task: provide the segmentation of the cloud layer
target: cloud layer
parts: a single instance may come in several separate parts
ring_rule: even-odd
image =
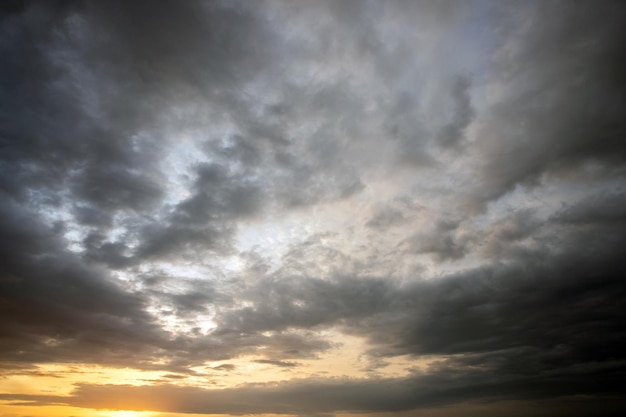
[[[52,363],[77,363],[162,371],[178,378],[237,373],[242,360],[284,372],[283,382],[218,389],[159,381],[145,386],[78,384],[70,397],[4,393],[0,398],[36,404],[60,402],[71,406],[207,414],[255,414],[382,413],[494,404],[491,411],[540,404],[526,415],[594,415],[592,405],[605,400],[607,415],[624,405],[617,388],[625,373],[623,249],[626,244],[626,113],[625,78],[626,8],[619,2],[586,3],[563,1],[285,2],[113,1],[10,1],[0,6],[0,302],[0,366],[6,369]],[[363,378],[327,377],[306,367],[348,343],[341,337],[362,340]],[[394,376],[383,372],[397,359],[408,365]]]

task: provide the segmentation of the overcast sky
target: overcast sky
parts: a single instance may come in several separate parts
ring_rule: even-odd
[[[425,416],[609,416],[626,407],[620,385],[626,378],[626,54],[626,7],[622,1],[510,1],[470,0],[394,1],[6,0],[0,4],[0,376],[0,416],[168,416],[230,414]]]

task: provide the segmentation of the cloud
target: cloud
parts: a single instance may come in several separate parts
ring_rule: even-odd
[[[262,2],[142,1],[108,3],[87,1],[7,2],[0,7],[0,236],[0,351],[6,368],[42,363],[73,362],[168,371],[170,379],[243,370],[238,361],[245,357],[293,375],[340,346],[343,337],[357,338],[364,346],[358,357],[372,362],[433,360],[429,367],[389,378],[312,378],[218,390],[162,384],[143,387],[82,385],[68,398],[14,395],[12,400],[40,403],[63,401],[75,406],[141,409],[151,400],[163,412],[327,414],[339,411],[389,413],[478,402],[545,401],[557,409],[571,411],[573,398],[614,398],[624,368],[623,305],[624,185],[624,7],[621,3],[440,1],[434,2]]]
[[[3,342],[3,357],[7,360],[25,362],[70,361],[77,357],[97,363],[101,361],[117,361],[116,357],[121,357],[133,363],[141,353],[147,354],[151,351],[150,344],[161,342],[161,334],[150,316],[143,309],[146,300],[137,295],[125,292],[120,286],[115,284],[105,272],[82,263],[79,257],[63,249],[63,244],[52,229],[37,221],[35,216],[10,200],[5,200],[0,207],[1,212],[0,231],[7,239],[0,248],[3,260],[1,271],[3,292],[3,317],[0,321],[0,326]]]
[[[223,371],[232,371],[236,369],[236,366],[232,364],[222,364],[211,369],[213,369]]]
[[[255,283],[242,297],[251,306],[232,310],[218,318],[218,328],[237,332],[276,331],[292,328],[321,329],[331,327],[369,340],[369,354],[375,357],[392,357],[402,355],[458,355],[475,361],[485,372],[481,377],[514,378],[522,385],[543,374],[575,381],[580,390],[585,386],[589,373],[621,372],[621,354],[625,340],[619,330],[624,313],[620,300],[624,296],[620,278],[623,273],[619,249],[623,243],[623,231],[619,228],[596,237],[598,229],[564,230],[557,224],[549,228],[536,249],[510,252],[511,260],[468,269],[432,280],[423,280],[408,284],[383,278],[356,278],[337,276],[331,279],[299,278],[277,275]],[[518,225],[532,221],[527,213],[518,213],[506,223],[495,223],[494,232],[501,242],[516,241],[525,235]],[[567,236],[570,243],[553,248],[553,238]],[[450,362],[451,368],[464,368],[456,359]],[[545,396],[559,395],[545,386]]]
[[[496,52],[495,75],[496,83],[501,91],[501,98],[492,105],[480,130],[483,166],[479,172],[483,177],[485,198],[494,199],[511,190],[518,184],[534,184],[544,175],[575,171],[580,175],[584,175],[580,167],[587,163],[594,162],[606,167],[624,164],[625,149],[618,133],[623,131],[623,100],[614,88],[624,82],[617,68],[623,68],[624,60],[615,52],[626,35],[620,22],[624,12],[617,3],[608,2],[599,7],[573,6],[556,2],[537,9],[529,8],[522,25],[517,28],[517,37],[502,42],[501,52]],[[560,15],[558,22],[548,23],[543,19],[547,16]],[[590,103],[604,103],[601,107]]]
[[[295,362],[283,361],[271,360],[264,359],[260,360],[257,360],[254,362],[262,364],[266,364],[283,368],[288,368],[297,367],[299,363]]]
[[[458,146],[462,140],[463,131],[473,119],[475,114],[471,104],[471,99],[469,93],[469,89],[471,85],[470,78],[459,76],[454,83],[451,90],[451,94],[454,101],[454,107],[452,121],[442,128],[439,134],[439,141],[443,147],[449,147]]]
[[[229,223],[234,219],[251,215],[258,210],[259,200],[259,187],[244,178],[227,176],[225,166],[202,164],[195,169],[197,175],[192,188],[193,194],[176,205],[167,216],[162,225],[153,223],[145,226],[139,238],[141,242],[136,254],[137,258],[161,257],[178,253],[194,246],[220,248],[220,246],[228,246],[232,227]]]
[[[622,227],[625,219],[624,211],[620,209],[624,206],[626,196],[624,193],[602,193],[587,197],[581,201],[564,208],[554,216],[554,221],[561,223],[573,225],[591,225],[600,226],[605,225],[615,227]]]
[[[7,399],[30,401],[41,404],[59,402],[78,407],[204,414],[221,414],[242,415],[254,412],[280,414],[303,414],[343,412],[398,412],[459,403],[471,399],[486,400],[498,407],[500,401],[506,401],[511,394],[517,392],[522,388],[526,389],[526,398],[537,401],[546,400],[545,393],[546,387],[555,383],[566,383],[566,387],[561,386],[556,389],[566,392],[588,393],[570,381],[561,381],[556,378],[535,381],[531,386],[514,379],[494,379],[481,377],[481,371],[473,370],[466,373],[455,371],[442,372],[438,375],[425,375],[394,379],[377,379],[365,381],[345,380],[294,380],[288,383],[270,384],[247,384],[236,388],[215,390],[162,384],[154,386],[106,385],[81,385],[68,397],[16,395],[2,395]],[[566,412],[576,412],[570,404],[550,403],[546,404]],[[613,403],[612,412],[618,409],[621,404],[619,400]],[[617,394],[616,387],[612,386],[611,393]],[[580,406],[584,407],[589,404],[582,400]]]

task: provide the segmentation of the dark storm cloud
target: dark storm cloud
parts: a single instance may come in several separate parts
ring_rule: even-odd
[[[618,361],[625,342],[618,329],[624,311],[619,301],[624,295],[620,280],[624,272],[614,253],[612,259],[575,260],[581,254],[570,254],[563,260],[546,268],[530,268],[520,265],[514,268],[508,268],[473,271],[446,279],[443,283],[424,289],[430,304],[424,312],[417,306],[416,318],[406,317],[407,321],[394,331],[387,330],[378,336],[379,343],[389,343],[390,348],[408,352],[431,353],[493,352],[514,347],[528,347],[544,354],[560,348],[562,355],[558,358],[564,367],[587,362],[617,361],[611,365],[619,368]],[[541,362],[525,361],[526,366],[541,366]],[[555,364],[546,363],[546,369]],[[398,338],[393,342],[392,333]]]
[[[225,7],[214,3],[164,1],[157,4],[139,2],[114,4],[78,1],[74,2],[32,2],[17,10],[4,21],[3,64],[0,76],[3,80],[3,186],[7,193],[21,198],[35,191],[50,209],[57,209],[65,197],[74,203],[77,224],[96,228],[106,234],[116,212],[154,214],[163,198],[164,178],[159,162],[169,139],[159,132],[165,119],[173,124],[186,122],[165,114],[178,106],[198,106],[198,100],[208,101],[227,112],[238,105],[237,91],[220,92],[251,76],[263,60],[270,59],[264,38],[268,33],[255,15],[234,2]],[[241,202],[240,206],[208,207],[199,195],[187,205],[214,211],[242,207],[251,199],[243,184],[229,196]],[[103,247],[89,246],[89,257],[119,267],[118,255],[111,255],[111,245]],[[207,240],[173,224],[173,240],[181,243]],[[151,229],[146,218],[139,217],[130,224],[139,221]],[[144,243],[155,251],[158,244]],[[205,234],[215,233],[212,227]]]
[[[172,309],[174,313],[182,317],[193,316],[199,313],[205,312],[212,306],[216,304],[226,304],[232,302],[232,298],[220,292],[213,283],[200,280],[186,280],[180,277],[176,276],[168,279],[164,278],[162,280],[161,285],[148,285],[148,288],[144,289],[144,294],[158,298],[161,304],[161,308],[165,307]],[[143,280],[146,283],[150,282],[150,278]]]
[[[108,96],[116,92],[105,92],[106,74],[100,80],[96,68],[85,67],[86,62],[81,60],[80,42],[85,41],[72,18],[79,8],[80,2],[32,2],[23,12],[8,19],[3,27],[9,38],[3,43],[4,55],[11,58],[3,61],[2,67],[4,115],[3,154],[6,159],[3,169],[7,177],[15,180],[20,193],[35,187],[42,193],[53,192],[68,186],[75,191],[77,197],[97,206],[102,205],[108,209],[123,208],[138,208],[160,196],[158,188],[153,182],[156,175],[150,164],[154,154],[148,146],[140,141],[131,147],[131,136],[137,133],[138,124],[131,125],[115,118],[116,103],[107,103]]]
[[[513,380],[522,397],[538,379],[554,381],[558,388],[547,383],[536,388],[535,395],[549,397],[581,393],[612,392],[612,385],[625,371],[623,363],[626,340],[621,329],[626,312],[622,302],[626,294],[622,281],[625,272],[620,252],[626,235],[620,218],[609,231],[602,227],[583,228],[545,224],[543,237],[534,236],[539,246],[509,252],[511,260],[411,284],[395,283],[391,280],[339,277],[329,280],[275,275],[258,283],[241,296],[253,306],[228,312],[218,318],[219,329],[229,329],[234,332],[274,331],[291,328],[316,328],[337,327],[348,333],[368,339],[372,357],[391,357],[399,355],[463,355],[445,365],[464,377],[508,381]],[[500,244],[515,243],[525,235],[520,225],[536,222],[528,212],[521,212],[504,222],[495,224],[493,233],[501,235]],[[593,212],[602,202],[594,204],[584,201],[564,212]],[[484,370],[479,376],[470,371],[477,366]],[[567,241],[554,248],[556,237]],[[614,204],[615,195],[604,200]],[[494,396],[500,391],[491,387]]]
[[[393,300],[394,290],[393,285],[383,280],[362,280],[346,277],[333,281],[312,278],[295,280],[287,277],[271,277],[258,283],[246,293],[240,295],[254,301],[253,306],[229,312],[220,318],[220,329],[229,329],[229,331],[249,331],[282,330],[292,327],[305,328],[331,324],[350,317],[368,316],[381,311],[386,311]]]
[[[622,192],[606,192],[587,197],[576,204],[566,207],[556,214],[553,220],[560,223],[575,225],[594,225],[598,226],[605,225],[613,227],[624,227],[626,220],[626,193]]]
[[[0,232],[4,238],[0,251],[1,258],[2,316],[0,323],[2,355],[5,360],[30,362],[71,361],[78,357],[95,362],[122,361],[132,361],[139,354],[148,354],[152,349],[149,344],[160,344],[160,332],[150,317],[143,310],[145,300],[138,296],[127,293],[110,281],[105,272],[85,265],[77,256],[62,249],[63,243],[55,234],[53,230],[36,220],[35,215],[8,199],[0,205]]]
[[[103,169],[94,169],[89,172],[84,172],[84,177],[77,179],[74,189],[76,198],[89,203],[94,207],[106,210],[111,210],[129,208],[139,210],[146,205],[157,200],[161,195],[160,189],[155,182],[142,175],[134,174],[122,167],[117,166],[109,162],[107,167]]]
[[[257,211],[260,203],[260,186],[244,177],[228,175],[227,167],[215,164],[200,164],[195,169],[196,176],[192,188],[193,194],[175,206],[162,225],[153,223],[144,228],[140,236],[141,244],[135,255],[139,258],[165,256],[179,253],[191,247],[210,247],[219,250],[221,246],[226,246],[232,232],[231,221],[238,218],[249,216]]]
[[[550,377],[535,380],[531,383],[515,378],[495,378],[481,369],[472,368],[470,362],[468,371],[462,372],[448,368],[438,369],[437,373],[416,375],[405,378],[360,380],[340,379],[304,379],[274,384],[250,384],[228,389],[212,390],[172,385],[140,386],[114,385],[81,385],[68,397],[10,394],[0,397],[7,400],[22,401],[27,405],[60,403],[79,407],[205,414],[225,414],[238,415],[256,413],[295,414],[306,414],[344,412],[397,412],[462,403],[469,400],[486,401],[497,409],[500,403],[521,392],[525,393],[523,398],[535,401],[545,401],[544,407],[552,406],[557,415],[588,415],[590,402],[582,400],[575,402],[551,402],[544,396],[550,386],[560,394],[588,394],[607,389],[605,400],[611,403],[609,411],[614,413],[623,406],[623,401],[616,397],[619,392],[615,377],[607,379],[607,385],[598,386],[590,391],[577,385],[580,381]],[[579,413],[577,408],[583,406],[584,412]]]
[[[187,355],[194,358],[212,358],[219,360],[252,353],[262,356],[267,360],[284,361],[295,359],[315,359],[321,353],[330,349],[333,345],[323,337],[301,326],[301,328],[283,329],[274,330],[269,333],[265,332],[262,327],[243,329],[220,327],[208,338],[193,346],[192,350]],[[212,348],[214,352],[207,352],[202,349]]]
[[[271,385],[249,385],[218,391],[163,385],[139,387],[82,385],[68,398],[3,394],[14,401],[174,412],[251,414],[266,413],[393,412],[479,400],[554,400],[562,397],[613,398],[624,375],[624,265],[621,252],[626,243],[624,183],[625,81],[626,8],[618,2],[317,2],[313,4],[180,1],[36,1],[3,3],[0,19],[0,338],[0,352],[6,363],[89,362],[194,375],[209,360],[230,360],[253,354],[258,363],[290,370],[336,346],[321,331],[341,332],[364,339],[372,361],[400,356],[440,358],[429,368],[402,379],[299,380]],[[304,217],[298,237],[275,262],[254,253],[237,253],[236,232],[259,221],[271,210],[275,220],[286,214]],[[323,222],[339,201],[350,211],[350,222],[331,226],[336,244],[322,244],[322,232],[307,237],[307,228]],[[199,266],[193,280],[159,270],[158,261],[175,267]],[[406,259],[432,262],[434,274],[410,264],[401,275]],[[350,247],[354,229],[363,226],[371,238]],[[394,265],[375,275],[364,266],[382,263],[385,257]],[[180,322],[187,332],[168,332],[156,322]],[[239,270],[224,255],[250,259],[250,267]],[[210,314],[215,329],[204,331],[194,319]],[[235,364],[224,364],[211,369],[230,373]],[[387,239],[383,251],[373,242]]]
[[[345,330],[370,338],[383,354],[442,354],[497,351],[519,346],[548,350],[560,345],[565,346],[575,355],[585,351],[598,361],[621,357],[624,340],[618,329],[624,313],[619,300],[625,295],[621,286],[622,269],[618,251],[611,253],[584,254],[575,252],[557,256],[543,267],[525,266],[521,263],[471,270],[432,282],[428,281],[405,287],[396,285],[386,280],[352,280],[344,278],[336,281],[312,280],[265,282],[255,289],[257,294],[256,306],[233,312],[221,319],[220,328],[228,328],[236,331],[275,330],[293,327],[312,327],[339,323]],[[601,243],[613,245],[621,242],[617,237]],[[527,262],[534,256],[541,260],[541,253],[528,255]],[[593,251],[608,251],[596,246]]]
[[[113,269],[122,268],[132,264],[132,258],[127,255],[128,248],[123,242],[109,242],[105,234],[98,231],[93,231],[86,235],[82,242],[84,247],[83,255],[86,260],[98,263],[102,263]]]
[[[111,213],[96,207],[90,206],[76,206],[74,209],[74,215],[76,220],[79,224],[91,226],[110,227],[113,223]]]
[[[275,35],[262,15],[245,4],[198,2],[138,2],[119,4],[78,1],[74,2],[33,2],[15,12],[4,26],[10,40],[2,44],[8,58],[3,68],[6,127],[3,170],[6,190],[13,195],[37,194],[41,203],[39,210],[56,210],[71,202],[74,226],[91,228],[82,243],[86,260],[115,268],[126,268],[146,259],[170,257],[204,248],[220,252],[229,248],[236,219],[261,211],[266,199],[273,196],[288,206],[310,205],[321,200],[344,198],[364,188],[355,169],[325,159],[334,153],[315,138],[326,136],[324,143],[332,146],[336,128],[311,134],[310,142],[316,156],[308,161],[289,148],[285,135],[285,110],[294,103],[266,102],[247,93],[242,87],[260,78],[262,82],[273,82],[273,72],[263,70],[284,60],[277,50],[282,41]],[[173,207],[163,204],[170,181],[163,162],[170,146],[176,145],[178,131],[199,131],[210,165],[200,165],[191,175],[199,176],[191,186],[193,194]],[[305,107],[329,106],[351,108],[341,86],[337,92],[325,87]],[[213,118],[234,121],[238,134],[216,134],[211,131]],[[280,154],[293,161],[277,171],[267,164]],[[296,99],[315,89],[295,92]]]
[[[171,1],[154,3],[147,0],[128,3],[87,2],[85,8],[89,15],[106,35],[112,38],[112,43],[104,43],[98,53],[112,57],[117,56],[128,61],[123,63],[147,84],[144,88],[158,87],[170,89],[178,87],[194,87],[202,90],[217,88],[254,69],[253,65],[260,57],[262,42],[258,37],[263,35],[255,16],[235,2],[228,5],[190,1],[182,3]],[[121,52],[113,47],[122,47]],[[110,31],[109,27],[114,27],[116,31]],[[151,96],[145,91],[143,95]]]
[[[530,9],[524,20],[524,29],[518,29],[519,42],[514,39],[503,40],[502,51],[496,54],[495,71],[496,79],[511,88],[504,97],[492,107],[479,134],[482,138],[483,156],[484,197],[489,199],[498,198],[519,184],[536,184],[543,174],[575,173],[580,176],[585,174],[581,167],[591,162],[607,167],[622,167],[626,157],[624,142],[626,105],[623,87],[626,61],[619,51],[626,40],[626,32],[624,28],[625,10],[619,2],[606,1],[598,5],[558,2],[545,3]],[[547,15],[555,18],[546,22]]]
[[[114,283],[108,273],[92,264],[124,269],[136,265],[139,259],[196,244],[224,246],[230,231],[229,220],[255,211],[258,199],[255,186],[222,173],[216,180],[200,165],[193,195],[165,214],[165,222],[159,221],[166,182],[160,163],[169,140],[161,130],[166,111],[201,98],[211,100],[258,69],[260,60],[270,59],[263,40],[267,34],[256,15],[237,4],[158,2],[109,3],[84,1],[34,2],[8,8],[2,17],[1,118],[2,235],[3,339],[3,358],[24,361],[78,360],[140,366],[171,344],[167,335],[144,310],[147,297],[128,293]],[[198,311],[215,298],[208,294],[184,293],[170,297],[179,312]],[[82,234],[82,260],[62,235],[67,232]],[[219,99],[224,108],[237,103],[235,92]],[[127,241],[140,237],[134,249]],[[116,238],[111,235],[113,228],[121,229]],[[54,220],[54,212],[65,220]]]

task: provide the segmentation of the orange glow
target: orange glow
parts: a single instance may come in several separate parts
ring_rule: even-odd
[[[87,364],[41,364],[31,368],[15,371],[0,378],[0,392],[7,394],[28,395],[34,399],[43,398],[43,404],[26,405],[27,399],[0,402],[0,417],[17,417],[24,416],[43,417],[72,416],[131,417],[176,416],[171,413],[163,414],[149,410],[152,400],[156,409],[163,409],[157,405],[160,399],[145,397],[133,399],[132,404],[126,403],[126,407],[131,407],[135,410],[115,410],[115,404],[108,410],[90,409],[88,404],[81,408],[59,405],[46,405],[45,397],[57,397],[55,401],[60,402],[72,396],[72,392],[82,384],[146,386],[164,384],[211,389],[233,388],[244,384],[276,382],[297,378],[343,378],[366,379],[372,377],[404,377],[417,368],[424,370],[432,363],[442,358],[438,357],[417,358],[406,356],[399,356],[373,365],[365,355],[367,346],[366,341],[360,338],[343,334],[336,330],[330,329],[325,331],[325,336],[334,343],[334,347],[315,358],[292,361],[298,367],[280,366],[264,361],[265,357],[260,355],[248,355],[225,361],[208,362],[193,368],[194,374],[188,375],[123,368],[110,368]]]
[[[11,405],[10,402],[0,402],[0,416],[5,417],[19,417],[23,416],[42,417],[134,417],[158,417],[160,413],[144,411],[133,411],[121,410],[117,411],[105,410],[101,410],[64,406],[37,406]]]

